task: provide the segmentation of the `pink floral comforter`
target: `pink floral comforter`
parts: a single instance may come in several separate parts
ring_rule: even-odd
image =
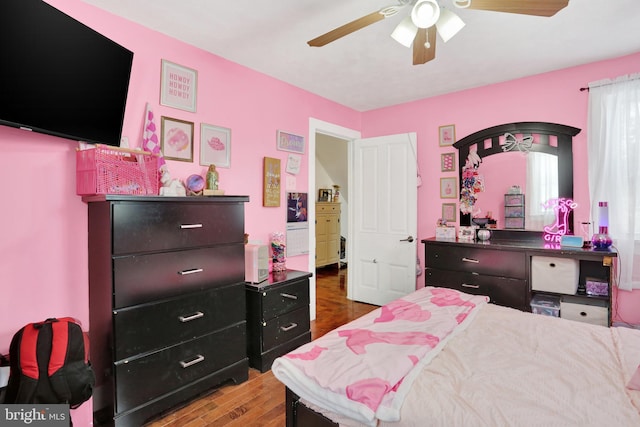
[[[466,327],[480,307],[488,302],[488,297],[471,295],[445,288],[426,287],[400,299],[394,301],[319,338],[275,360],[272,366],[273,374],[295,393],[311,403],[369,425],[374,425],[379,421],[397,421],[404,398],[421,369],[435,357],[449,339]]]

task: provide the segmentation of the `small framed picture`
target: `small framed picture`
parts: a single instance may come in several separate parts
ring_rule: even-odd
[[[457,198],[457,177],[448,177],[446,178],[440,178],[440,198],[447,199],[453,199]]]
[[[319,189],[318,200],[318,202],[327,202],[332,200],[332,189]]]
[[[455,222],[456,220],[456,203],[443,203],[442,206],[442,219],[443,219],[447,222]]]
[[[163,156],[168,159],[189,162],[193,162],[193,143],[194,123],[173,118],[161,116],[161,145]]]
[[[451,125],[441,126],[439,128],[439,146],[450,146],[454,144],[456,140],[455,137],[455,125]]]
[[[196,112],[197,82],[197,71],[168,61],[163,59],[161,62],[161,80],[160,103],[159,104],[191,112]]]
[[[305,150],[305,142],[303,136],[296,135],[278,130],[277,133],[277,149],[279,150],[291,152],[300,154],[304,154]]]
[[[263,182],[263,206],[268,207],[280,207],[281,174],[281,159],[264,157]]]
[[[231,129],[210,125],[202,122],[200,136],[200,164],[203,166],[208,166],[212,164],[217,167],[226,168],[230,168],[230,159]]]
[[[441,171],[444,172],[453,172],[456,170],[455,163],[455,153],[443,153],[445,154],[441,154]]]

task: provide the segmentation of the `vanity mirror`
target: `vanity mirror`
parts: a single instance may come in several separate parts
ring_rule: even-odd
[[[572,145],[573,137],[579,133],[580,129],[564,125],[542,122],[520,122],[500,125],[481,130],[461,139],[454,144],[459,153],[459,178],[462,189],[464,185],[463,174],[465,164],[470,153],[478,162],[477,172],[483,176],[484,191],[476,194],[477,200],[473,206],[473,212],[482,217],[490,211],[498,221],[498,228],[505,228],[504,213],[504,195],[512,191],[511,187],[519,186],[525,196],[525,213],[524,228],[528,230],[541,231],[544,225],[549,225],[548,210],[543,209],[540,203],[554,197],[573,199],[573,160]],[[472,214],[466,213],[461,208],[460,225],[471,225]],[[572,212],[569,217],[569,233],[574,232]]]

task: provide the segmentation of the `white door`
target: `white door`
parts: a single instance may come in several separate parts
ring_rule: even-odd
[[[416,282],[417,216],[417,192],[416,133],[411,133],[355,140],[353,144],[351,181],[349,187],[352,200],[352,237],[349,260],[348,281],[352,299],[370,304],[383,305],[415,290]]]

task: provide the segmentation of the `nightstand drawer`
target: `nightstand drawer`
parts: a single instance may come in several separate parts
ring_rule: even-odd
[[[308,306],[304,307],[271,320],[268,320],[263,328],[263,337],[262,352],[266,352],[272,348],[282,344],[310,330],[309,310]]]
[[[526,280],[492,276],[430,268],[427,268],[425,282],[427,286],[445,287],[455,289],[469,294],[478,295],[485,295],[489,297],[491,303],[515,308],[529,312],[528,293],[528,289]]]
[[[244,359],[246,352],[246,337],[245,322],[227,329],[150,354],[123,362],[115,364],[115,379],[117,386],[116,411],[121,413],[165,394],[173,392],[178,389],[211,373],[224,368]]]
[[[244,207],[242,203],[230,204],[174,203],[164,203],[120,202],[114,203],[112,212],[113,230],[113,255],[190,248],[215,244],[239,242],[244,243]]]
[[[426,267],[497,276],[503,276],[520,279],[526,279],[526,256],[524,252],[511,252],[494,249],[476,249],[465,247],[431,245],[426,248]]]
[[[115,308],[145,303],[157,299],[181,295],[185,293],[244,281],[244,247],[241,243],[208,248],[176,251],[115,258],[113,262]]]
[[[243,284],[237,284],[201,293],[193,294],[183,297],[169,299],[159,302],[114,311],[115,359],[117,361],[136,355],[165,347],[197,337],[202,336],[231,324],[239,323],[245,320],[244,312],[236,308],[245,306],[245,293]]]
[[[338,203],[330,203],[326,204],[322,203],[316,203],[316,214],[331,213],[340,213],[340,204]]]
[[[301,308],[308,310],[309,302],[309,282],[305,279],[272,289],[263,291],[262,308],[262,319],[267,321],[282,314]]]

